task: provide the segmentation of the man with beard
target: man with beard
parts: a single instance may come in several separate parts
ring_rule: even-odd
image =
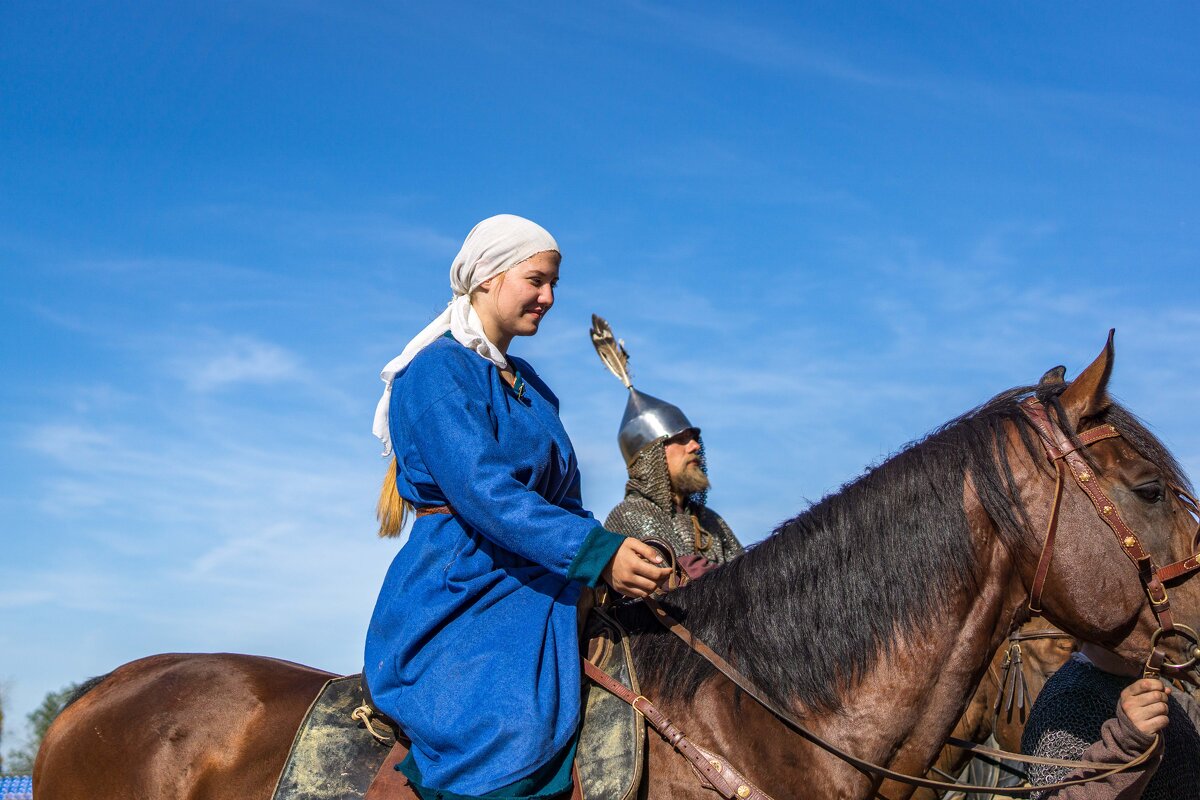
[[[603,362],[624,383],[630,394],[618,435],[618,442],[628,470],[625,499],[612,510],[604,524],[608,530],[640,538],[655,537],[667,541],[675,548],[681,563],[693,577],[742,553],[743,549],[726,522],[705,504],[709,485],[699,428],[692,424],[678,407],[635,389],[630,382],[627,365],[628,357],[622,342],[616,342],[605,320],[593,315],[592,340]]]

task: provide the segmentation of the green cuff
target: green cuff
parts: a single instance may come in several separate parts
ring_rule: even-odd
[[[567,574],[568,579],[580,581],[589,587],[595,587],[600,580],[601,574],[611,561],[619,548],[627,537],[610,531],[598,525],[590,531],[568,569]]]

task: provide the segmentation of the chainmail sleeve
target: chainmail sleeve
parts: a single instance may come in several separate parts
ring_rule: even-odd
[[[1194,728],[1200,731],[1200,704],[1194,696],[1164,681],[1168,686],[1172,686],[1173,691],[1172,700],[1178,702]]]
[[[1101,671],[1077,654],[1046,682],[1033,708],[1022,739],[1022,752],[1038,756],[1077,760],[1086,755],[1089,759],[1097,757],[1097,745],[1102,739],[1102,727],[1116,716],[1121,691],[1133,680]],[[1054,794],[1035,793],[1030,797],[1040,800],[1078,796],[1103,800],[1140,796],[1146,800],[1200,800],[1200,736],[1182,706],[1172,696],[1169,700],[1169,724],[1162,734],[1166,746],[1161,761],[1142,793],[1130,794],[1119,789],[1117,784],[1129,782],[1132,777],[1121,776]],[[1030,764],[1028,772],[1030,783],[1036,785],[1061,781],[1073,772],[1069,768]],[[1118,761],[1131,757],[1125,753],[1103,753],[1099,760]],[[1135,754],[1140,748],[1130,745],[1129,750]]]
[[[1022,736],[1022,752],[1041,757],[1078,760],[1085,749],[1100,739],[1102,724],[1115,715],[1121,686],[1112,687],[1107,680],[1096,686],[1089,673],[1097,671],[1073,657],[1048,680],[1036,701]],[[1028,770],[1029,782],[1034,785],[1060,782],[1071,772],[1071,768],[1031,764]],[[1033,793],[1032,798],[1042,800],[1044,793]]]

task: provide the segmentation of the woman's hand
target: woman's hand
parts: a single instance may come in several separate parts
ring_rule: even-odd
[[[1142,678],[1125,688],[1120,694],[1120,706],[1128,718],[1141,733],[1148,735],[1154,734],[1166,727],[1169,721],[1167,697],[1171,690],[1155,678]]]
[[[638,598],[646,597],[664,584],[670,573],[670,569],[661,565],[662,557],[654,548],[633,537],[627,537],[612,559],[602,572],[602,579],[616,591],[622,595]]]

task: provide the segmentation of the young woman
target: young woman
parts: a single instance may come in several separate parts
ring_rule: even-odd
[[[482,220],[470,233],[449,271],[454,298],[446,311],[422,331],[381,374],[387,386],[376,413],[375,432],[395,458],[380,501],[381,535],[398,534],[409,511],[416,511],[411,533],[388,570],[368,631],[364,675],[376,707],[394,719],[412,740],[411,752],[399,767],[424,798],[553,798],[568,792],[580,713],[580,675],[576,607],[582,588],[604,580],[623,595],[646,596],[668,573],[650,547],[604,529],[582,505],[577,459],[558,415],[558,399],[523,360],[507,355],[514,337],[534,335],[553,304],[561,260],[556,241],[543,228],[521,217],[501,215]]]

